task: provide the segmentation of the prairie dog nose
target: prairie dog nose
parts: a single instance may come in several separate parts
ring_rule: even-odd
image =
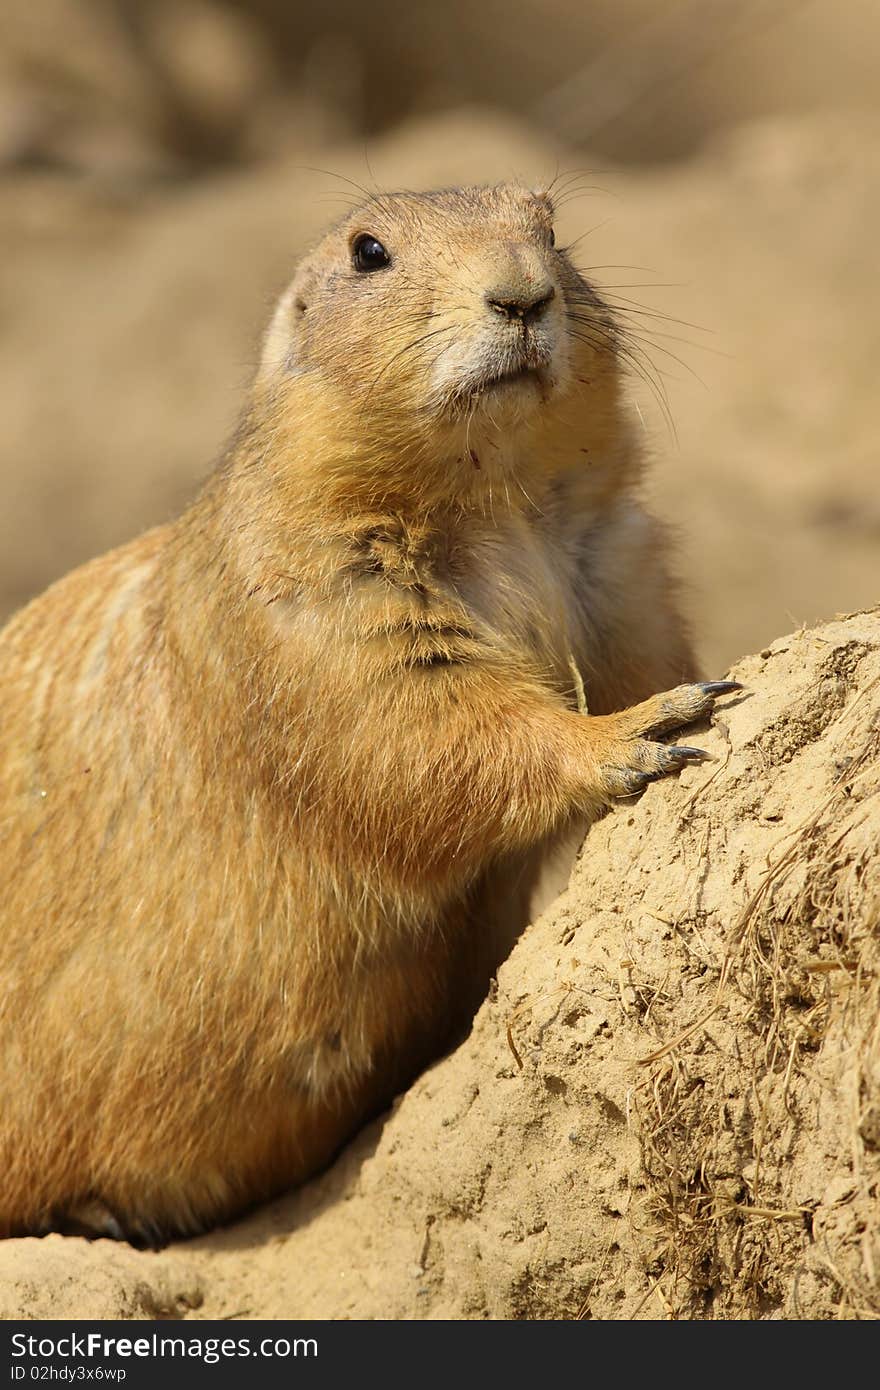
[[[487,304],[491,309],[512,321],[519,319],[524,323],[534,322],[542,316],[546,308],[555,296],[555,288],[551,283],[545,282],[528,290],[523,286],[506,286],[487,291],[485,298]]]

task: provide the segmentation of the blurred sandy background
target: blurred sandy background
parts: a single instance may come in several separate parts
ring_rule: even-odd
[[[174,513],[217,458],[234,424],[268,309],[300,251],[353,195],[351,184],[422,187],[517,177],[534,184],[562,175],[561,238],[581,237],[578,254],[639,335],[650,365],[632,390],[656,461],[651,487],[658,509],[681,529],[682,565],[700,648],[712,674],[796,624],[876,602],[880,585],[880,499],[875,396],[880,343],[877,249],[880,218],[880,6],[869,0],[448,0],[444,5],[248,0],[11,0],[0,10],[0,618],[77,562]]]

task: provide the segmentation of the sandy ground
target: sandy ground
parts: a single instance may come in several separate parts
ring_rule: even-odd
[[[434,1067],[315,1184],[227,1230],[156,1254],[56,1237],[0,1246],[0,1315],[7,1317],[792,1317],[877,1316],[877,1056],[864,1041],[876,942],[877,752],[867,744],[876,714],[880,632],[876,614],[773,641],[782,633],[878,600],[880,526],[874,368],[880,337],[874,230],[880,218],[880,143],[875,118],[855,113],[782,119],[738,128],[687,162],[650,171],[610,172],[500,116],[468,109],[410,125],[370,145],[369,165],[380,184],[421,186],[515,176],[538,183],[561,169],[583,171],[560,213],[561,239],[583,235],[578,254],[639,334],[667,396],[675,437],[649,384],[633,383],[655,464],[650,492],[680,533],[680,566],[704,663],[714,676],[753,650],[736,669],[751,692],[696,738],[720,754],[716,769],[693,769],[593,828],[567,893],[525,934],[461,1049]],[[46,174],[7,179],[0,239],[3,521],[0,605],[7,612],[72,565],[174,511],[192,492],[232,429],[261,325],[297,254],[352,193],[343,180],[291,166],[236,171],[150,198]],[[370,180],[362,145],[328,148],[321,163],[360,182]],[[768,868],[794,842],[799,853],[746,920],[743,915]],[[714,1006],[727,950],[735,951],[718,1012],[681,1044],[661,1050]],[[834,779],[863,754],[851,792]],[[808,839],[786,838],[806,818]]]

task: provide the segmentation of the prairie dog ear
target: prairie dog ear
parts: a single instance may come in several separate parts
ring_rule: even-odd
[[[316,280],[313,268],[303,265],[278,301],[263,339],[263,351],[260,355],[260,365],[257,369],[257,380],[263,384],[282,373],[290,373],[302,365],[302,355],[306,330],[306,316]]]
[[[552,198],[549,192],[544,187],[538,187],[530,190],[532,196],[542,207],[547,214],[552,218],[555,210]]]
[[[290,362],[293,345],[293,321],[292,308],[294,296],[294,287],[292,284],[282,295],[277,304],[263,338],[260,360],[257,376],[258,383],[266,383],[287,368]]]

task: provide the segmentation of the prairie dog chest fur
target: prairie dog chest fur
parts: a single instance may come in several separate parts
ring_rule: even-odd
[[[365,643],[361,654],[366,662],[381,652],[389,659],[417,665],[475,659],[489,652],[515,654],[525,663],[536,662],[551,680],[567,670],[575,634],[569,630],[576,586],[577,546],[567,546],[564,532],[529,507],[528,511],[507,512],[493,520],[480,514],[463,518],[440,516],[412,523],[399,516],[370,518],[341,545],[332,599],[306,594],[277,614],[281,627],[316,626],[329,630],[343,613],[354,639]]]

